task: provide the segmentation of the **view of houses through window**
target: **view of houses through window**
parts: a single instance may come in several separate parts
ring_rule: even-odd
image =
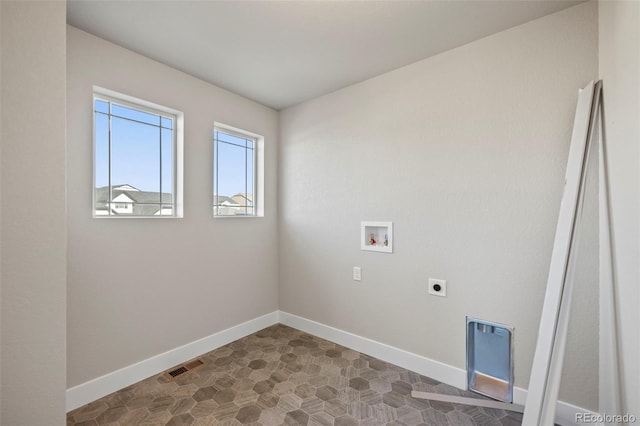
[[[181,188],[181,178],[176,186],[176,171],[182,171],[175,158],[182,158],[181,137],[175,134],[182,128],[182,113],[138,99],[95,87],[94,96],[94,217],[182,217],[182,202],[176,202],[177,186]],[[261,147],[262,137],[216,123],[214,127],[213,201],[213,216],[257,216],[263,214],[260,206],[256,207],[256,153]]]
[[[256,216],[254,195],[255,179],[255,162],[256,139],[248,135],[222,128],[216,127],[214,131],[214,184],[213,207],[215,216]]]
[[[126,184],[111,187],[111,195],[108,186],[96,188],[96,215],[119,215],[142,216],[173,216],[173,211],[170,192],[160,194],[165,203],[157,203],[158,193],[147,191],[143,191],[130,185]]]
[[[94,216],[175,216],[175,205],[175,117],[153,109],[95,93],[94,106]]]

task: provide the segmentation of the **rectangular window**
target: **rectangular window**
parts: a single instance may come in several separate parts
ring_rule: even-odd
[[[261,193],[262,179],[258,172],[262,169],[258,165],[262,163],[261,152],[263,137],[216,123],[214,130],[214,178],[213,211],[215,217],[262,216],[261,201]]]
[[[182,113],[174,110],[104,89],[94,87],[94,217],[182,217]]]

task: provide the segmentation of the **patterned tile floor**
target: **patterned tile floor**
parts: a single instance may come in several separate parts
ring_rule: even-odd
[[[283,325],[275,325],[201,356],[204,365],[170,380],[161,374],[142,381],[68,413],[66,425],[338,425],[480,425],[484,426],[521,425],[521,415],[507,411],[416,399],[410,397],[411,389],[455,395],[476,396],[415,373]]]

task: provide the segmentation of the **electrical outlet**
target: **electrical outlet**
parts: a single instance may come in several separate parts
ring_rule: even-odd
[[[440,279],[429,278],[428,283],[429,287],[428,292],[429,294],[442,297],[446,297],[446,292],[447,288],[446,284],[446,280]]]
[[[359,267],[353,267],[353,280],[356,281],[361,281],[361,268]]]

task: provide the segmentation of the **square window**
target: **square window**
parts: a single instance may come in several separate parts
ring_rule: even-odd
[[[250,217],[263,216],[261,199],[262,177],[261,171],[263,162],[260,148],[263,142],[263,137],[219,124],[214,126],[214,148],[213,209],[214,217]]]
[[[100,88],[94,88],[94,196],[93,211],[94,217],[182,217],[182,113],[165,107]]]

